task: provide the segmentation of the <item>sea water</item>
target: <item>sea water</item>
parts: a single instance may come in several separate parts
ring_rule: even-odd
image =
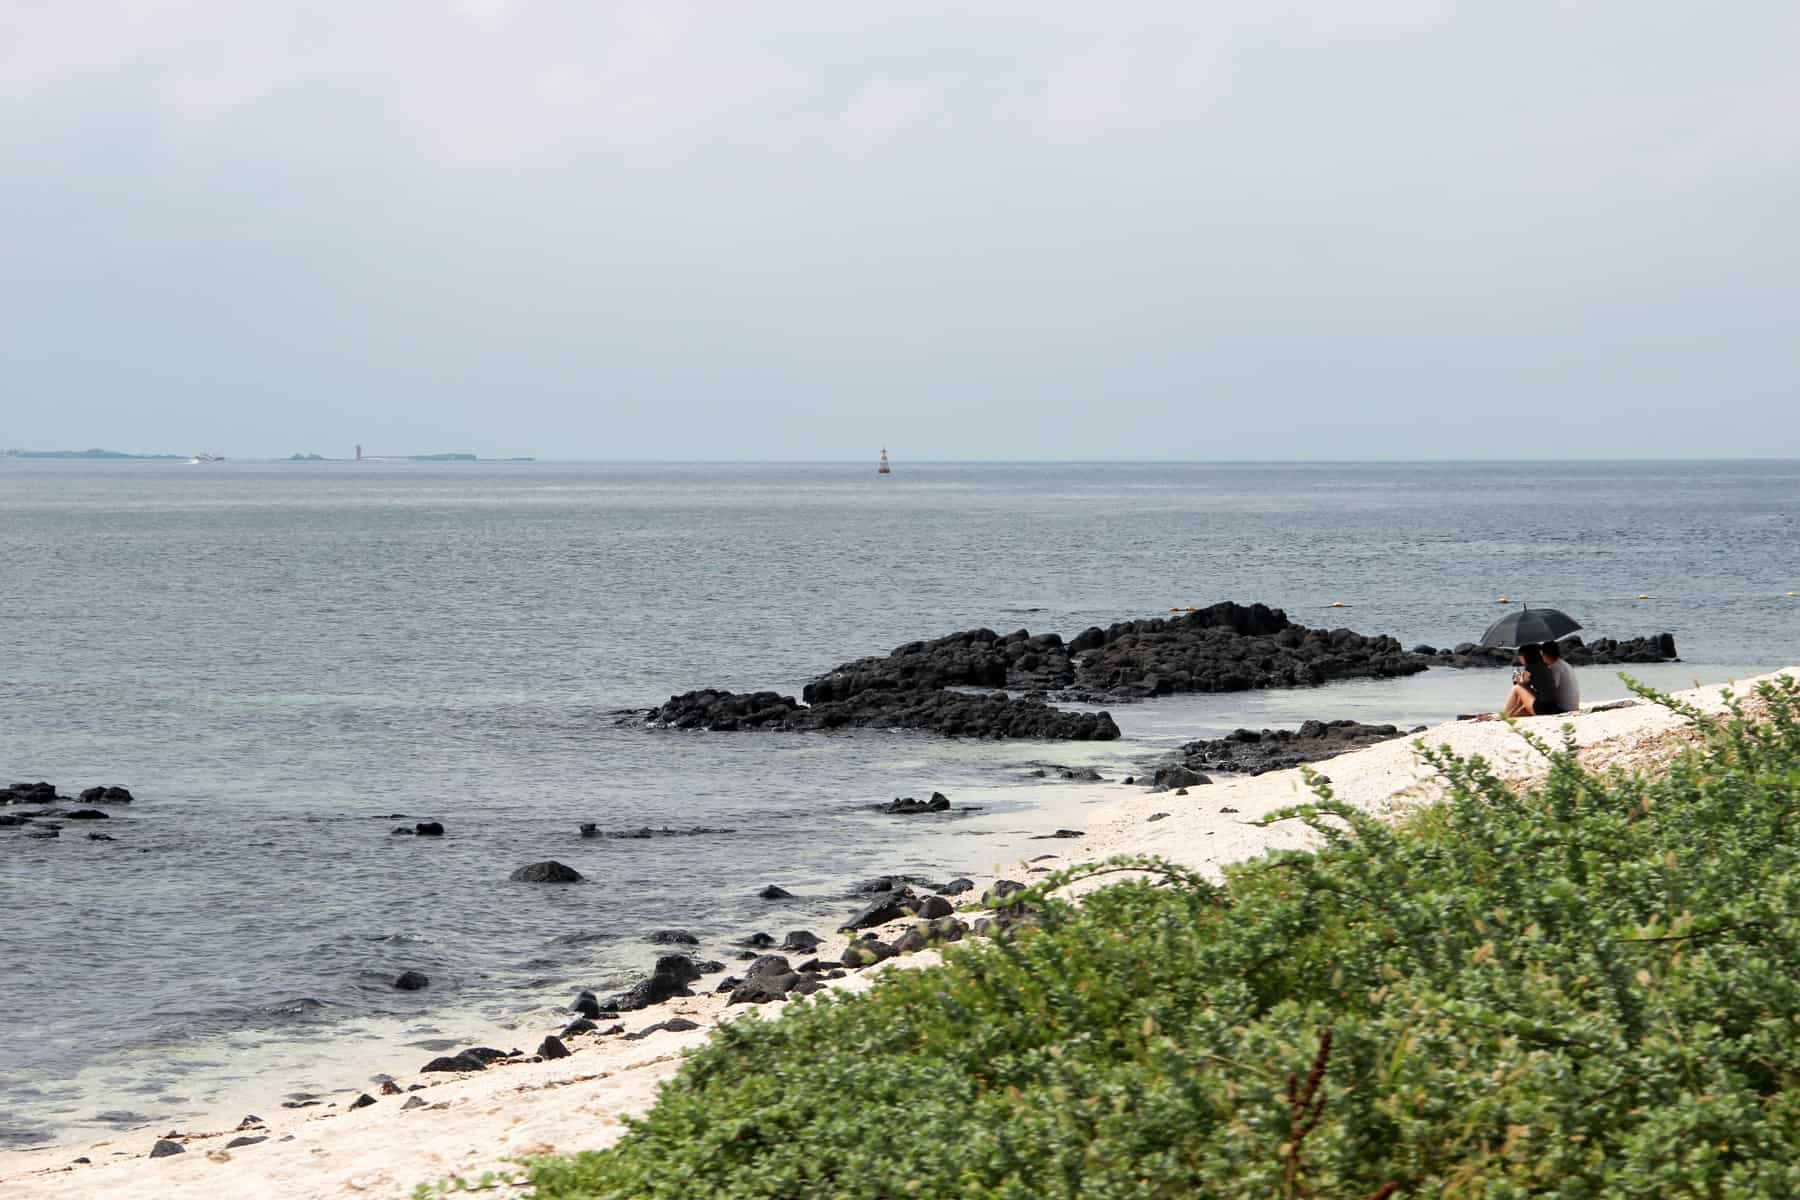
[[[137,803],[48,841],[0,831],[0,1146],[24,1147],[179,1119],[250,1086],[297,1092],[356,1084],[376,1062],[411,1071],[438,1047],[553,1025],[575,989],[622,986],[654,959],[650,930],[685,927],[721,958],[749,930],[828,929],[851,910],[849,883],[891,869],[942,877],[1018,860],[1041,834],[1080,819],[1034,771],[1054,763],[1131,774],[1191,737],[1340,716],[1412,725],[1499,703],[1503,674],[1436,670],[1408,679],[1112,706],[1125,737],[1107,744],[972,743],[904,733],[712,734],[649,730],[617,713],[699,686],[790,691],[837,662],[968,627],[1063,633],[1225,599],[1270,602],[1303,622],[1445,645],[1477,637],[1504,596],[1570,611],[1596,636],[1674,632],[1685,662],[1634,672],[1662,687],[1723,680],[1800,660],[1800,510],[1800,465],[1792,462],[1346,465],[904,464],[880,478],[870,465],[721,465],[0,462],[0,777],[132,788]],[[938,790],[981,811],[928,819],[880,816],[875,802]],[[565,889],[508,883],[515,866],[554,857],[591,881]],[[580,838],[583,821],[607,830],[704,826],[729,832],[638,840]],[[1586,700],[1625,694],[1613,670],[1583,672]],[[390,836],[418,819],[444,822],[444,839]],[[432,978],[420,993],[390,986],[408,968]],[[775,906],[755,894],[771,882],[800,897]]]

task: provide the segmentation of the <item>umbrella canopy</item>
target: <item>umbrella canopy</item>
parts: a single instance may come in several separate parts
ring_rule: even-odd
[[[1512,649],[1526,644],[1559,640],[1579,631],[1582,627],[1575,620],[1559,610],[1551,608],[1523,608],[1508,614],[1492,624],[1481,637],[1480,644],[1484,646]]]

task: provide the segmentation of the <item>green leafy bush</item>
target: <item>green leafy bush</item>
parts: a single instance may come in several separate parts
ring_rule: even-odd
[[[539,1200],[670,1197],[1247,1197],[1800,1197],[1800,688],[1786,679],[1761,691],[1767,719],[1702,719],[1699,743],[1655,777],[1592,774],[1558,746],[1542,786],[1515,793],[1480,760],[1420,746],[1447,783],[1447,798],[1395,827],[1339,804],[1316,778],[1317,801],[1278,818],[1306,821],[1326,838],[1318,853],[1277,852],[1232,869],[1221,886],[1161,860],[1126,860],[1064,872],[1030,894],[1037,924],[1008,942],[949,948],[944,966],[891,973],[865,996],[821,998],[778,1019],[724,1025],[613,1149],[529,1162]],[[1043,893],[1080,875],[1122,866],[1147,871],[1067,905]]]

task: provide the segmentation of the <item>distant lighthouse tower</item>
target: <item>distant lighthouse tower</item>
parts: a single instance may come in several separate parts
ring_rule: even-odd
[[[362,446],[359,444],[355,446],[355,461],[359,462],[363,460],[363,451]]]
[[[877,473],[880,475],[888,475],[892,473],[885,447],[882,447]]]

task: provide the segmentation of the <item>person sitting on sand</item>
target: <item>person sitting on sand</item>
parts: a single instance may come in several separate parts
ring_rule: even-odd
[[[1541,643],[1540,648],[1554,683],[1557,707],[1564,712],[1577,712],[1580,707],[1579,687],[1572,667],[1563,659],[1559,645],[1554,640]]]
[[[1564,711],[1557,702],[1556,686],[1539,644],[1528,644],[1520,648],[1517,661],[1522,669],[1515,673],[1512,686],[1500,714],[1502,718],[1554,715]]]

